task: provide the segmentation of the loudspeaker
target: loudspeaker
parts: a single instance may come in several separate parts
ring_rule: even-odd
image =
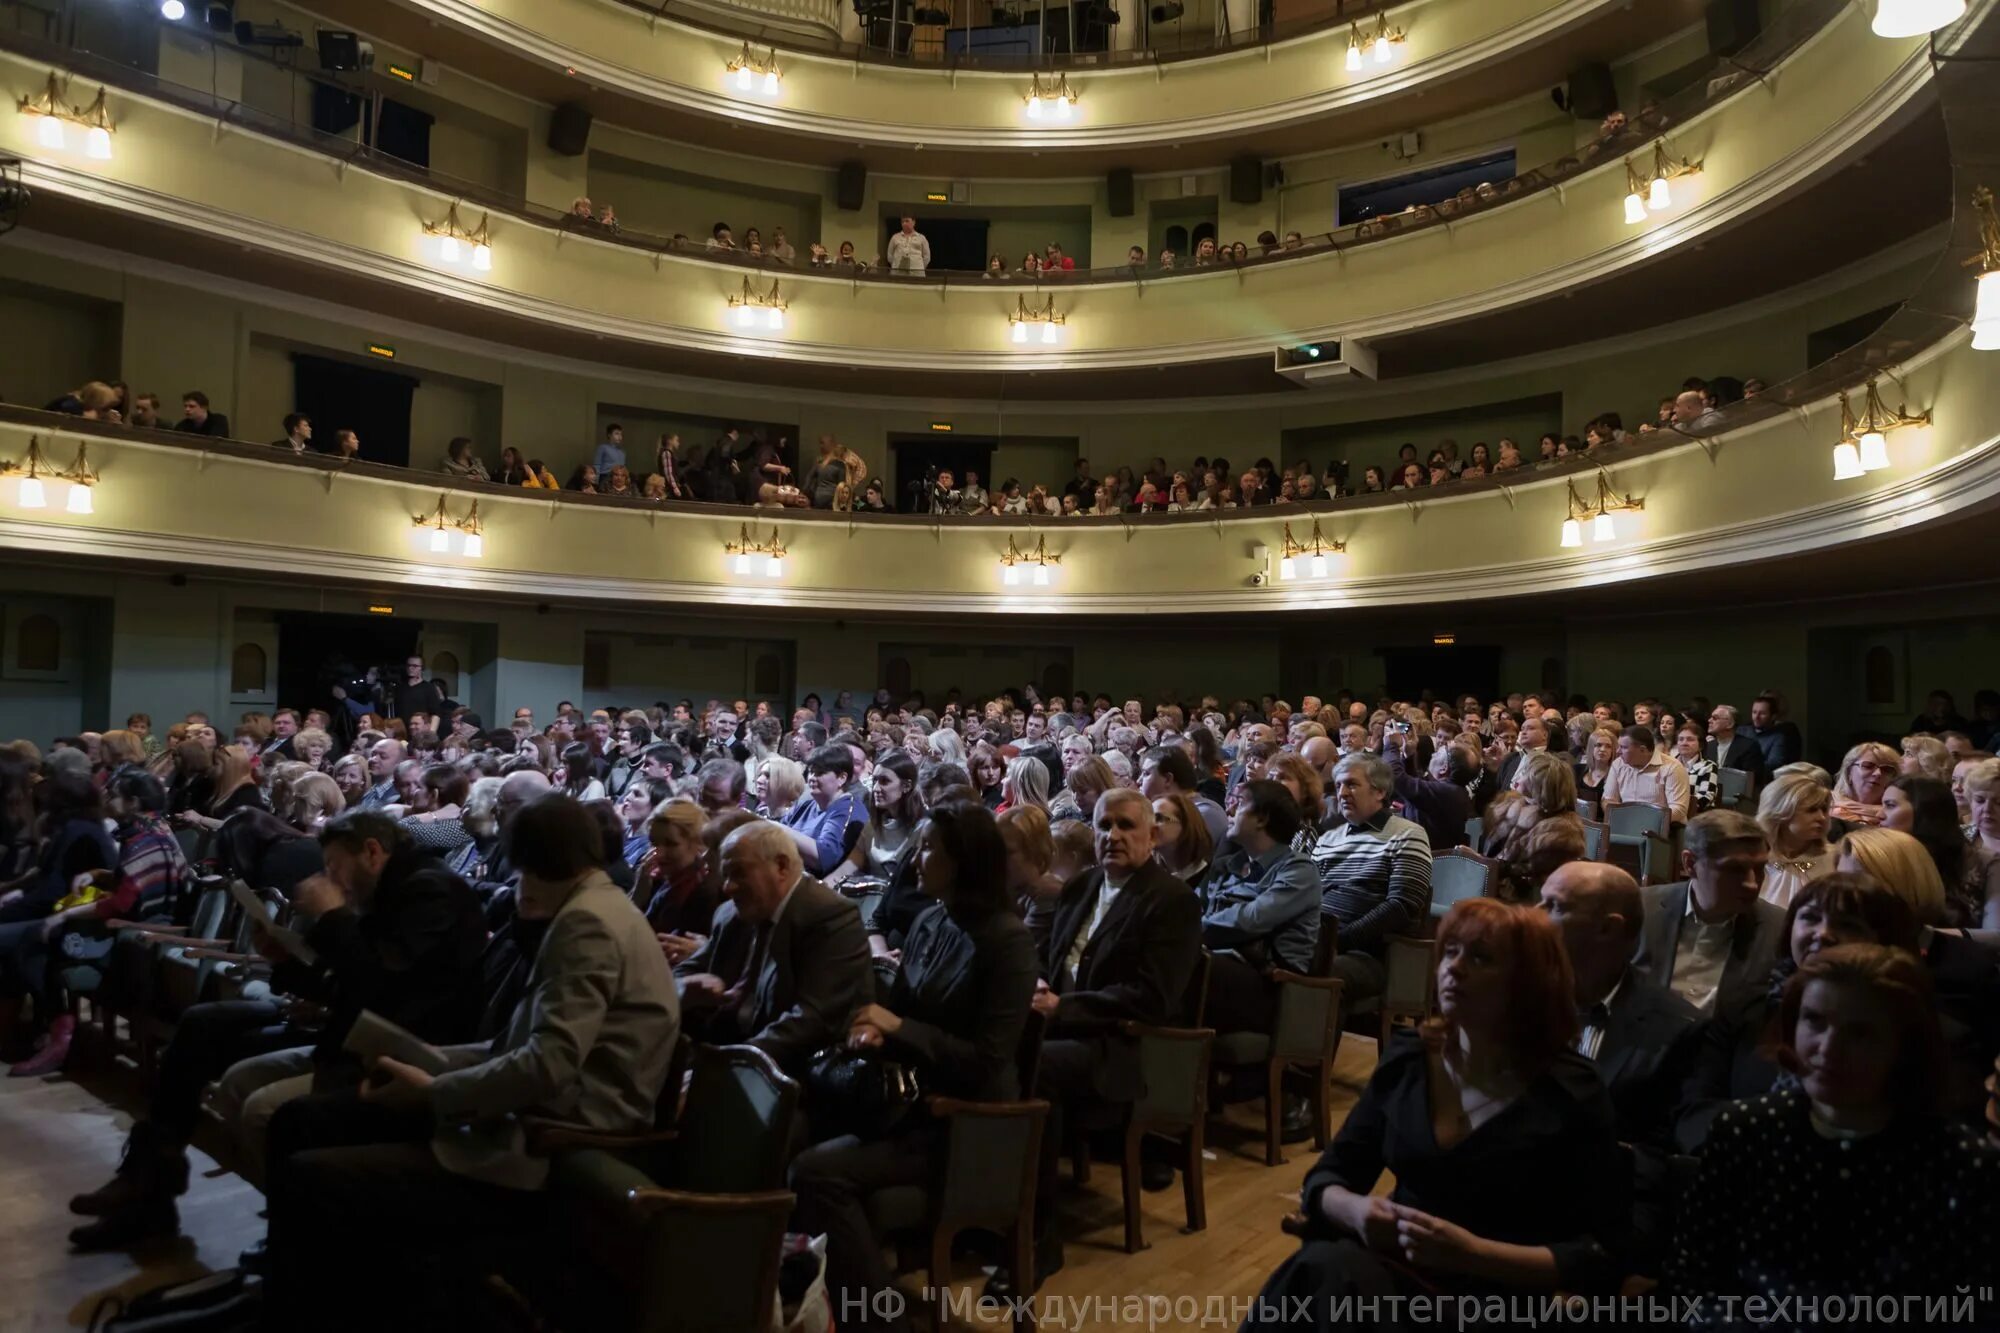
[[[1261,159],[1255,156],[1245,156],[1232,159],[1230,171],[1230,201],[1239,204],[1255,204],[1261,202],[1263,190],[1263,175]]]
[[[1706,21],[1708,44],[1711,54],[1720,56],[1733,55],[1749,43],[1761,30],[1758,0],[1710,0],[1706,10]]]
[[[552,116],[547,146],[557,154],[574,157],[583,155],[586,151],[593,118],[587,107],[574,101],[557,105]]]
[[[1568,79],[1567,102],[1571,114],[1578,120],[1598,121],[1617,109],[1617,93],[1610,68],[1601,61],[1579,66]]]
[[[1122,218],[1134,215],[1134,176],[1131,168],[1119,167],[1110,170],[1107,177],[1107,208],[1109,216]]]
[[[836,184],[836,203],[839,210],[856,211],[864,207],[867,175],[865,164],[858,162],[844,162],[838,169]]]
[[[319,29],[316,34],[320,65],[323,70],[336,72],[355,71],[361,68],[361,45],[357,35],[350,31]]]

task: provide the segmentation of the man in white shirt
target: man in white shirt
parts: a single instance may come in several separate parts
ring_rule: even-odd
[[[931,260],[931,252],[928,239],[916,231],[915,218],[905,215],[900,221],[900,231],[890,237],[886,249],[886,257],[890,270],[900,275],[923,276]]]
[[[1678,760],[1657,750],[1657,739],[1649,727],[1634,725],[1623,730],[1618,745],[1619,757],[1612,762],[1605,778],[1602,802],[1606,808],[1626,804],[1649,805],[1666,809],[1672,825],[1685,825],[1689,816],[1691,789],[1687,772]]]

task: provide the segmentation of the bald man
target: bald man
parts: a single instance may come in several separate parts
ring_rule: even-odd
[[[1612,1096],[1621,1141],[1666,1149],[1676,1110],[1699,1050],[1705,1020],[1699,1011],[1667,987],[1647,980],[1630,967],[1645,916],[1644,898],[1636,881],[1625,870],[1604,862],[1578,861],[1559,866],[1542,885],[1540,905],[1560,929],[1575,978],[1578,1009],[1583,1023],[1577,1050],[1595,1061]]]

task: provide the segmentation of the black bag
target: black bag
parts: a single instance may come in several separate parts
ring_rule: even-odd
[[[824,1048],[814,1056],[805,1079],[805,1105],[817,1131],[827,1135],[850,1134],[866,1139],[886,1136],[921,1101],[923,1094],[915,1070],[871,1052],[852,1050],[843,1045]]]

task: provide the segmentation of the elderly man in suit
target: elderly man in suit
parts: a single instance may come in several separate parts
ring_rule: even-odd
[[[553,793],[523,808],[513,821],[512,854],[520,873],[518,915],[548,924],[526,991],[504,1031],[488,1046],[446,1048],[443,1073],[388,1058],[377,1059],[361,1104],[380,1113],[322,1126],[322,1135],[344,1135],[346,1146],[309,1146],[272,1164],[268,1301],[281,1326],[297,1330],[456,1326],[503,1243],[533,1233],[549,1163],[526,1152],[525,1123],[534,1119],[616,1134],[649,1130],[680,1028],[677,997],[656,937],[646,919],[599,867],[603,836],[588,811],[570,797]]]
[[[1687,880],[1645,889],[1645,919],[1632,967],[1639,976],[1667,986],[1705,1015],[1728,1011],[1729,999],[1718,1009],[1717,995],[1736,996],[1746,988],[1765,986],[1782,939],[1785,911],[1759,898],[1768,854],[1767,836],[1753,819],[1732,810],[1713,810],[1690,819],[1683,837],[1682,866]]]
[[[1041,945],[1041,977],[1032,1005],[1047,1021],[1036,1094],[1051,1101],[1051,1112],[1042,1143],[1041,1179],[1037,1194],[1037,1275],[1023,1284],[1030,1289],[1063,1265],[1061,1243],[1050,1231],[1065,1112],[1083,1104],[1130,1103],[1144,1091],[1137,1041],[1119,1030],[1124,1022],[1167,1026],[1183,1017],[1201,950],[1201,905],[1192,890],[1152,859],[1153,814],[1148,800],[1137,790],[1119,787],[1101,795],[1093,812],[1097,867],[1073,878],[1063,889]],[[1013,1296],[1017,1276],[1001,1269],[989,1284],[988,1292],[998,1298]]]
[[[1704,744],[1704,756],[1721,767],[1744,771],[1750,775],[1752,792],[1766,784],[1771,776],[1763,746],[1752,736],[1738,732],[1738,712],[1733,705],[1719,704],[1713,708],[1707,721],[1707,739]]]
[[[793,1077],[801,1076],[815,1051],[845,1039],[851,1013],[872,997],[870,952],[857,905],[804,873],[792,833],[779,824],[761,820],[735,829],[722,844],[723,887],[727,900],[717,911],[709,939],[675,969],[690,1034],[712,1044],[741,1043],[759,1047]]]

